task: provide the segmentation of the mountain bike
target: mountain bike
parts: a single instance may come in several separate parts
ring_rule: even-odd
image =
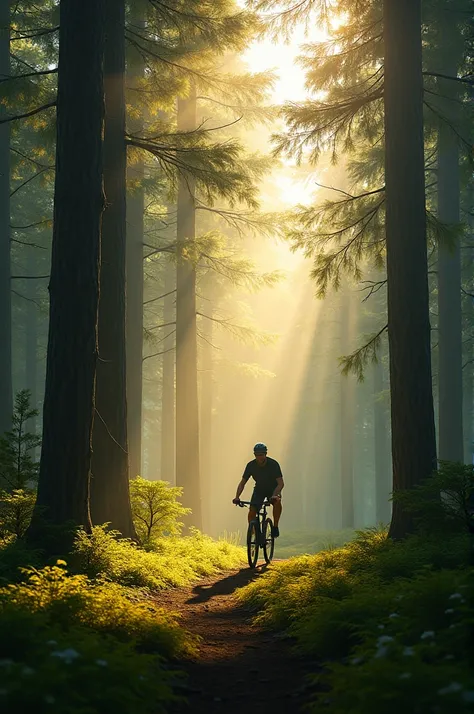
[[[267,516],[267,509],[271,504],[269,500],[265,499],[258,513],[256,518],[249,522],[247,533],[247,555],[250,568],[255,568],[257,564],[259,555],[259,549],[263,549],[263,555],[266,563],[269,564],[272,560],[274,552],[273,522],[271,518]],[[248,507],[252,504],[246,501],[239,501],[238,505],[241,507]]]

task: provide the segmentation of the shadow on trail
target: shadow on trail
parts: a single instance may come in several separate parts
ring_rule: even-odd
[[[211,584],[198,585],[193,588],[193,597],[187,600],[187,604],[197,604],[207,602],[213,597],[231,595],[236,589],[247,585],[267,570],[267,565],[263,564],[255,569],[243,568],[240,571]]]

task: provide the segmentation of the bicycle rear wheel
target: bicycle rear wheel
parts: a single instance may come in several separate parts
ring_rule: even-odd
[[[269,564],[273,558],[274,550],[273,522],[268,517],[265,521],[263,528],[263,547],[264,557],[267,564]]]
[[[249,566],[251,568],[255,568],[257,564],[258,559],[259,543],[259,532],[258,523],[255,519],[249,523],[248,527],[247,536],[247,554]]]

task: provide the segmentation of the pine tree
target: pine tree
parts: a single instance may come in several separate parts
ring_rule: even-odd
[[[13,411],[11,339],[11,281],[10,258],[10,126],[8,122],[0,123],[0,321],[1,327],[0,350],[0,435],[9,430],[11,423],[11,416]],[[6,79],[10,74],[10,6],[7,1],[0,4],[0,79]],[[5,119],[7,111],[3,101],[0,105],[0,120]]]
[[[436,446],[432,386],[425,200],[421,20],[421,0],[384,0],[384,96],[386,219],[387,275],[393,470],[393,487],[395,492],[410,488],[432,474],[436,466]],[[402,538],[413,528],[412,517],[404,511],[400,503],[394,502],[390,531],[391,538]]]
[[[43,421],[43,436],[37,501],[29,533],[30,539],[38,541],[44,538],[43,523],[61,526],[70,522],[77,526],[90,527],[89,497],[92,429],[94,416],[94,396],[97,350],[97,334],[101,216],[103,210],[102,161],[103,96],[104,8],[102,0],[70,0],[60,5],[59,65],[57,105],[57,149],[53,243],[50,286],[50,316]]]
[[[199,412],[198,401],[196,307],[196,269],[192,259],[196,235],[195,218],[195,184],[193,176],[182,176],[179,182],[177,209],[177,293],[176,316],[176,485],[183,488],[183,504],[191,510],[192,524],[202,529],[202,513],[200,487]],[[196,91],[193,87],[188,98],[178,100],[178,132],[192,132],[197,128],[196,105]]]
[[[130,156],[128,161],[127,226],[126,266],[127,298],[126,341],[128,432],[129,454],[129,471],[131,479],[141,474],[142,426],[143,358],[143,303],[144,299],[143,256],[145,199],[144,178],[145,180],[144,157],[140,155],[134,160]],[[131,45],[128,49],[127,72],[127,82],[133,99],[143,85],[145,70],[145,57]],[[129,28],[137,32],[143,32],[146,28],[147,0],[135,0],[130,11]],[[144,126],[141,114],[146,109],[138,105],[139,116],[130,116],[128,121],[130,133],[142,133]]]
[[[95,401],[96,418],[94,422],[91,492],[91,515],[94,524],[108,522],[125,537],[133,538],[135,534],[130,504],[127,421],[125,343],[125,318],[126,222],[126,163],[125,124],[125,2],[105,0],[106,19],[104,65],[105,114],[103,151],[104,188],[106,205],[102,223],[99,312],[98,333],[99,355],[97,366],[97,379]]]
[[[438,249],[438,378],[439,400],[439,456],[440,460],[463,461],[462,352],[461,259],[459,229],[450,241],[440,241]],[[437,84],[439,117],[438,121],[437,164],[437,204],[439,220],[456,232],[460,223],[460,152],[459,147],[461,130],[459,105],[461,98],[457,82],[453,80],[438,78]],[[455,10],[458,3],[451,0],[438,10],[438,17],[434,20],[439,29],[438,66],[434,69],[442,75],[456,78],[462,62],[463,45],[459,13]]]

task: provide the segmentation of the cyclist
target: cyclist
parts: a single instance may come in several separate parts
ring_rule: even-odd
[[[255,485],[251,499],[248,517],[249,522],[254,519],[266,498],[272,503],[274,524],[272,534],[274,538],[279,537],[279,530],[278,526],[282,511],[281,494],[284,484],[281,468],[277,461],[267,456],[267,445],[258,442],[254,447],[255,459],[249,462],[244,471],[242,478],[237,487],[236,496],[233,501],[237,506],[240,502],[240,497],[248,480],[253,477]]]

